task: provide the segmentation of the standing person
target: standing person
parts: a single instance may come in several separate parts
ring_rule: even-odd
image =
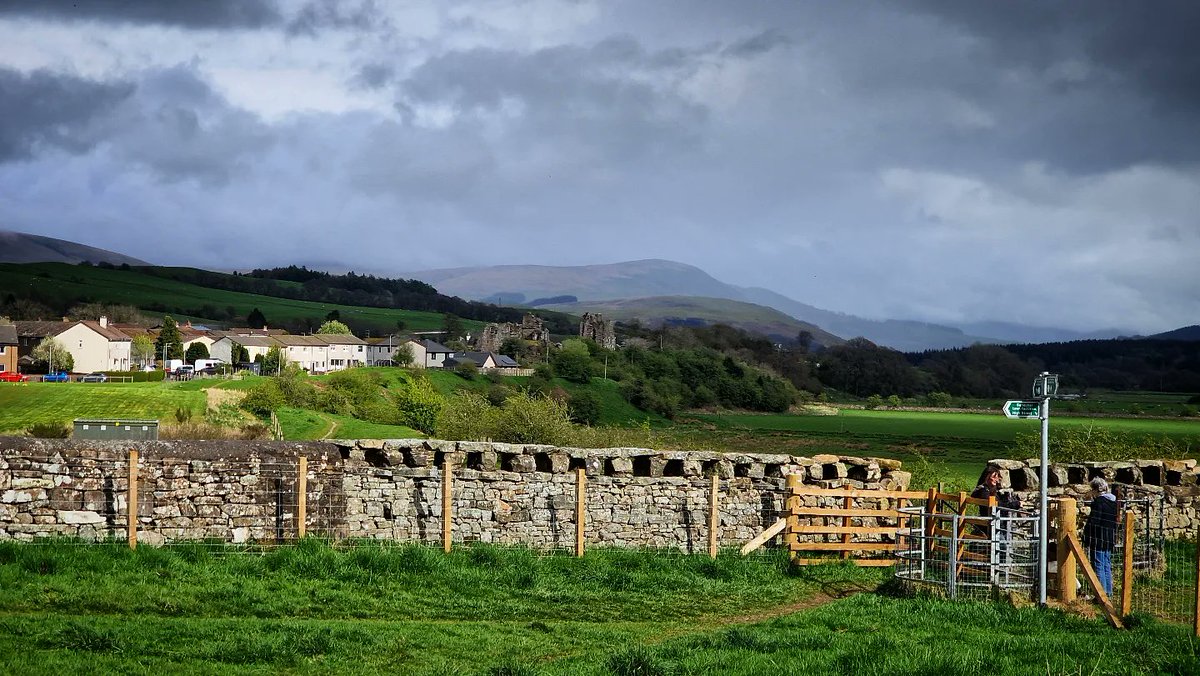
[[[1021,500],[1011,491],[1000,492],[1001,480],[1000,470],[996,467],[988,466],[981,474],[976,488],[971,492],[971,497],[985,500],[992,496],[996,497],[998,507],[1011,510],[1021,509]],[[991,508],[980,506],[980,516],[991,516]]]
[[[1095,477],[1089,483],[1096,494],[1091,504],[1091,509],[1084,527],[1083,542],[1089,553],[1089,559],[1106,594],[1111,598],[1112,592],[1112,581],[1111,558],[1117,526],[1117,510],[1116,497],[1110,490],[1107,481],[1100,477]]]

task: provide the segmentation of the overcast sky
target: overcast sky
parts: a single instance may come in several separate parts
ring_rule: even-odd
[[[499,264],[588,264],[659,257],[693,264],[732,284],[764,286],[819,307],[867,316],[943,321],[1002,320],[1079,329],[1121,327],[1148,333],[1200,322],[1200,48],[1200,1],[818,2],[556,0],[389,2],[47,0],[0,3],[0,227],[83,242],[159,263],[234,270],[293,263],[394,274],[425,268]]]

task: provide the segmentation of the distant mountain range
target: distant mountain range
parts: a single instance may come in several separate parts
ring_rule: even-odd
[[[115,265],[151,265],[148,262],[104,249],[88,246],[65,240],[0,229],[0,262],[15,263],[57,262],[74,264],[86,261],[94,263],[106,262]]]
[[[843,343],[843,339],[811,323],[803,322],[775,309],[734,300],[693,296],[658,296],[656,297],[623,299],[606,301],[583,301],[538,305],[540,309],[554,310],[579,315],[587,312],[602,313],[605,317],[627,322],[635,319],[650,325],[706,325],[722,323],[765,336],[777,341],[792,341],[802,331],[808,331],[812,336],[814,345],[831,346]]]
[[[813,325],[842,338],[862,336],[878,344],[905,351],[951,348],[980,343],[1048,342],[1120,336],[1120,331],[1089,333],[1000,322],[991,322],[952,326],[909,320],[874,320],[814,307],[764,288],[735,286],[719,281],[695,266],[664,260],[652,259],[613,264],[565,267],[526,265],[512,265],[432,270],[404,273],[436,286],[443,293],[504,304],[518,305],[547,297],[575,296],[576,304],[537,305],[572,312],[609,305],[624,318],[639,314],[643,322],[669,318],[659,312],[680,312],[680,296],[731,300],[770,308],[800,322]],[[669,296],[672,301],[641,304],[628,303],[632,299],[656,299]],[[769,313],[756,316],[755,320],[772,324]],[[739,313],[745,316],[746,308],[740,308]],[[712,309],[711,302],[701,303]]]

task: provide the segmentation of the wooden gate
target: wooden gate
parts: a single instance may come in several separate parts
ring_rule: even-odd
[[[970,498],[966,493],[948,494],[932,488],[927,491],[839,488],[822,488],[804,485],[799,474],[788,477],[788,515],[781,527],[794,564],[801,565],[828,563],[830,556],[807,557],[809,553],[827,552],[861,566],[890,566],[897,563],[896,549],[904,544],[905,532],[920,525],[907,523],[909,517],[899,510],[923,500],[933,518],[927,519],[925,536],[931,543],[935,536],[949,536],[945,522],[952,515],[959,517],[959,542],[974,537],[966,528],[976,522],[987,522],[986,518],[964,516],[969,506],[995,507],[995,498],[985,499]]]

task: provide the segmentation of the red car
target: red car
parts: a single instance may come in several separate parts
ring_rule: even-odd
[[[30,379],[28,376],[14,371],[0,371],[0,382],[26,382]]]

